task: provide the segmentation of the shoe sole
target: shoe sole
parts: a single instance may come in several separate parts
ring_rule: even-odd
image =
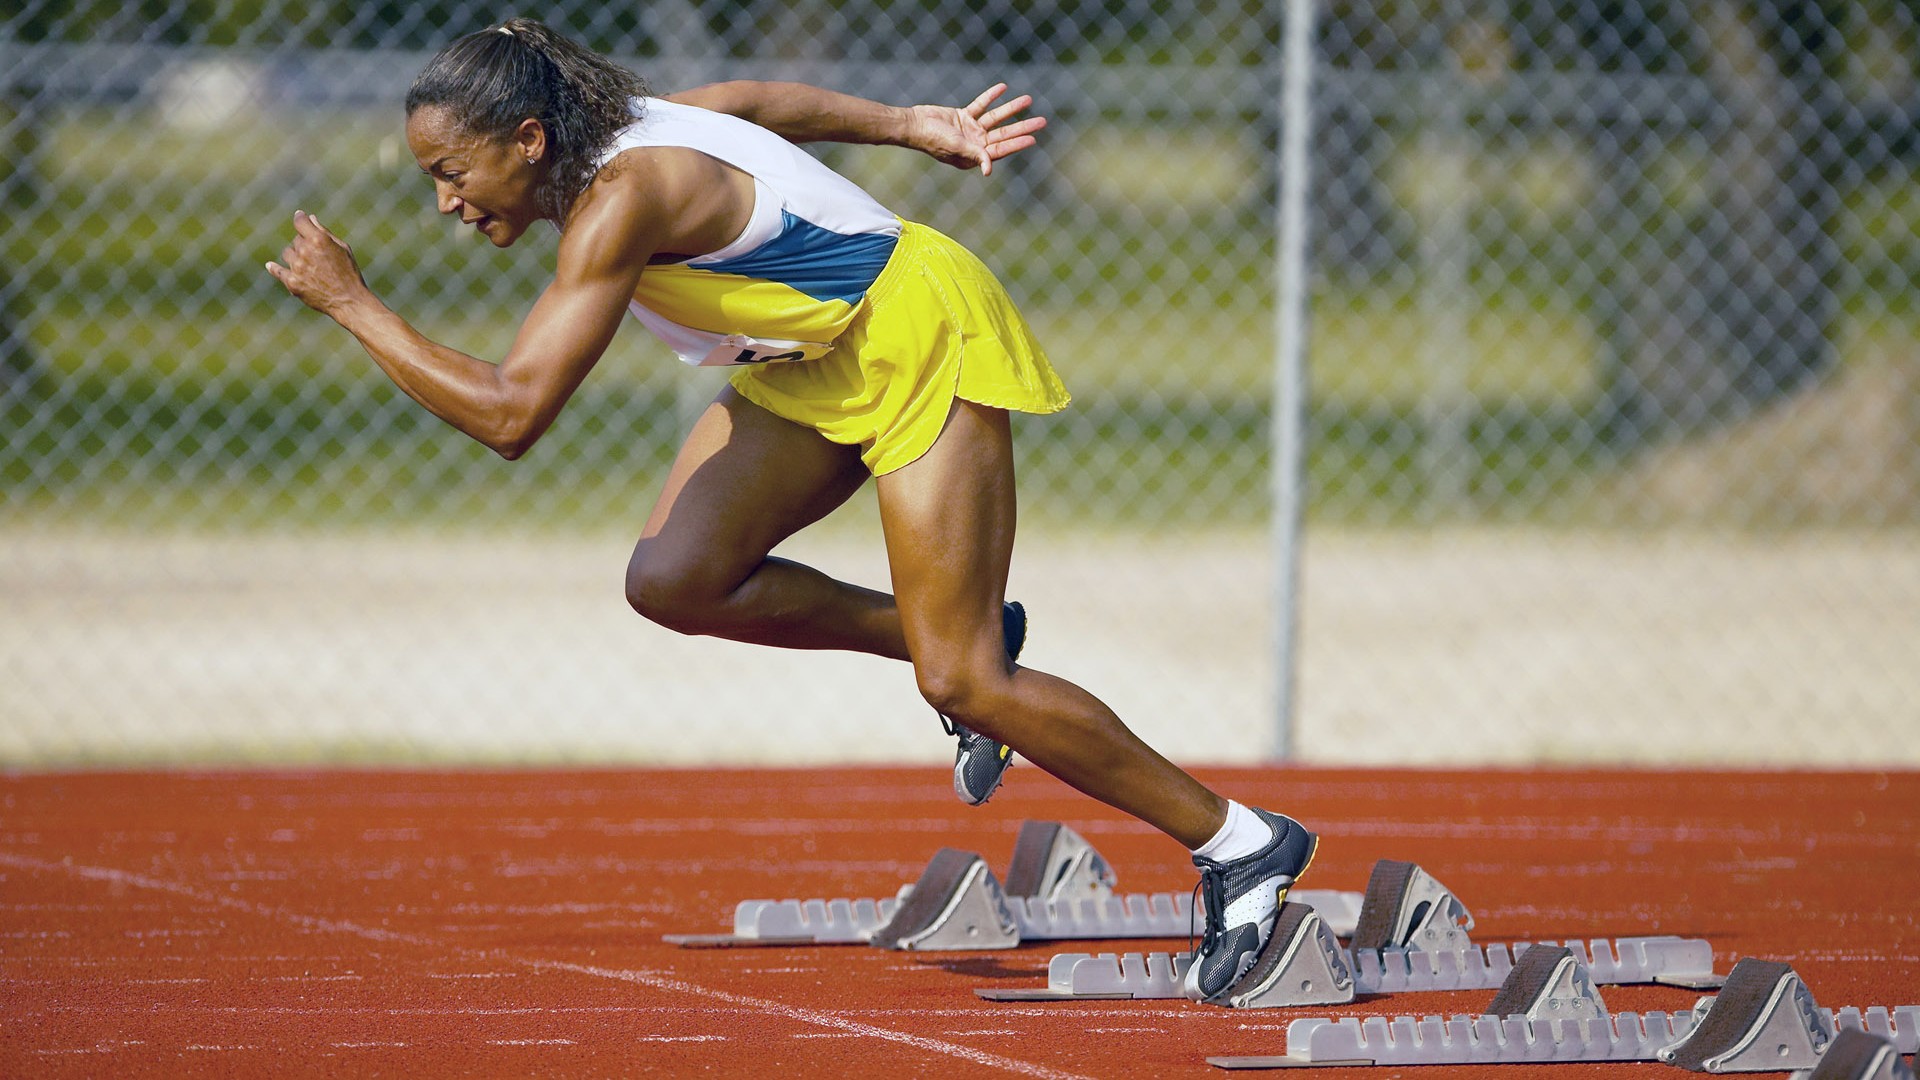
[[[964,804],[972,806],[983,805],[996,792],[1003,781],[1006,769],[1011,768],[1011,749],[1002,744],[1002,760],[1006,763],[1001,766],[1001,772],[987,792],[977,799],[971,797],[964,784],[965,760],[957,761],[954,770],[954,788],[956,795]]]

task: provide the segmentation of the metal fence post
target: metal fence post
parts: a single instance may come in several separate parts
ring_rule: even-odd
[[[1294,750],[1294,689],[1299,618],[1299,585],[1305,491],[1303,448],[1308,394],[1305,373],[1307,223],[1305,212],[1308,188],[1311,77],[1316,0],[1288,0],[1282,45],[1281,127],[1276,289],[1277,338],[1272,406],[1272,529],[1275,567],[1276,675],[1275,729],[1271,757],[1278,762],[1292,758]]]

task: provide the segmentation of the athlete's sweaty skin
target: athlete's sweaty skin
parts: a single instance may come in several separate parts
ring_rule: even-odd
[[[875,480],[892,577],[892,595],[847,584],[769,553],[780,541],[843,503],[869,476],[857,453],[746,401],[728,387],[694,425],[646,522],[629,567],[627,593],[636,610],[676,630],[792,648],[853,650],[912,661],[921,693],[942,715],[1004,743],[1073,786],[1166,832],[1191,850],[1215,835],[1225,819],[1225,802],[1139,740],[1104,704],[1076,685],[1006,660],[1000,617],[1017,516],[1010,428],[1006,412],[957,399],[931,451]],[[347,328],[395,383],[432,413],[511,460],[536,444],[609,344],[649,261],[710,254],[739,236],[753,209],[753,178],[697,151],[673,146],[625,150],[587,186],[567,211],[554,279],[534,305],[506,356],[492,363],[430,341],[382,303],[366,285],[348,246],[308,213],[295,212],[295,239],[268,269],[295,296]],[[993,87],[965,107],[899,109],[794,84],[723,83],[666,99],[741,116],[787,138],[901,145],[987,175],[994,161],[1031,145],[1044,120],[1018,117],[1032,102],[1023,95],[995,108],[1004,86]],[[408,118],[408,146],[434,186],[438,210],[472,224],[496,246],[508,247],[548,213],[537,196],[552,147],[541,121],[527,118],[505,139],[473,138],[442,108],[425,105]]]

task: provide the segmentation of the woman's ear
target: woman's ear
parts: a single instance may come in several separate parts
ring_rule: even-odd
[[[521,157],[530,165],[537,164],[546,159],[549,149],[543,123],[534,118],[527,118],[519,125],[514,134],[515,143]]]

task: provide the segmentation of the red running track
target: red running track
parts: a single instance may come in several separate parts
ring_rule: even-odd
[[[652,1074],[851,1076],[1219,1077],[1206,1055],[1283,1053],[1285,1024],[1296,1016],[1478,1013],[1492,992],[1407,994],[1312,1010],[1239,1012],[1175,1001],[1001,1005],[977,999],[975,986],[1040,986],[1051,953],[1098,947],[1041,943],[1005,953],[895,953],[850,946],[685,950],[662,944],[662,933],[724,931],[737,899],[890,895],[944,845],[979,850],[1003,874],[1023,818],[1068,821],[1112,861],[1124,892],[1188,891],[1195,877],[1177,845],[1025,767],[986,808],[960,806],[942,769],[499,772],[254,772],[10,775],[0,788],[0,1076],[625,1076]],[[1677,934],[1712,940],[1721,972],[1746,956],[1790,961],[1825,1006],[1920,1004],[1920,773],[1794,773],[1209,769],[1200,774],[1229,796],[1296,814],[1324,836],[1307,888],[1361,890],[1376,858],[1416,860],[1451,887],[1476,914],[1476,941]],[[1412,1069],[1420,1077],[1658,1077],[1666,1067],[1644,1064]],[[1678,988],[1604,988],[1613,1011],[1685,1010],[1698,995]],[[1382,1079],[1408,1070],[1331,1069],[1311,1075]],[[1124,948],[1185,948],[1170,941],[1125,943]]]

